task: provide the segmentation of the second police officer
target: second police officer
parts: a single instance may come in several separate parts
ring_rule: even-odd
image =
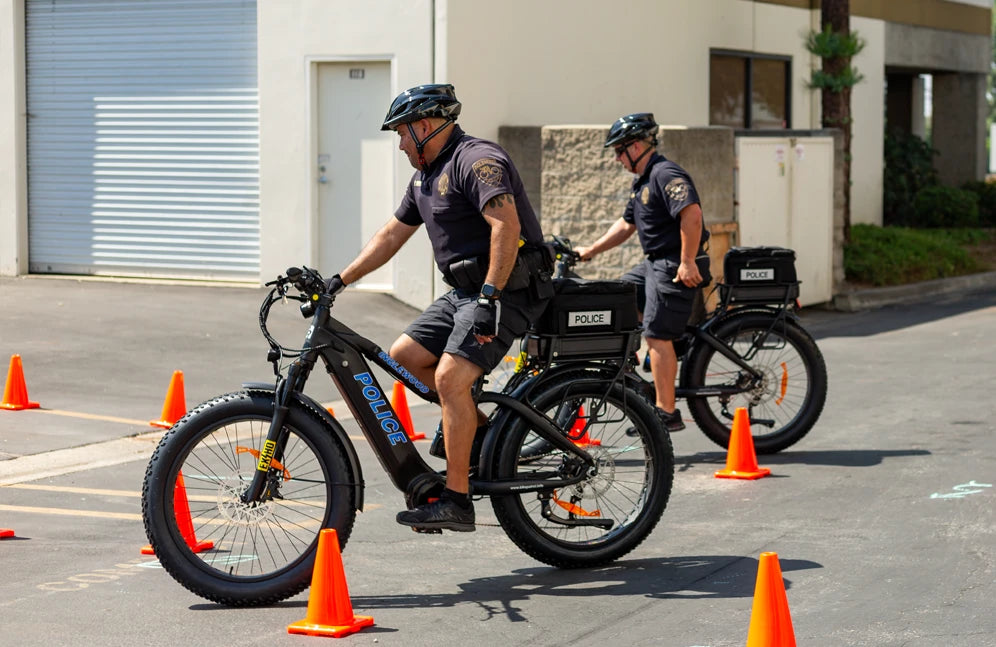
[[[643,315],[644,336],[649,350],[650,364],[656,391],[656,405],[668,431],[679,431],[685,426],[675,402],[675,379],[677,372],[677,359],[672,341],[681,337],[692,312],[693,301],[698,289],[710,282],[709,257],[702,248],[710,235],[704,226],[700,200],[690,175],[677,164],[656,152],[658,127],[652,113],[637,113],[620,117],[611,127],[603,147],[613,149],[615,157],[626,170],[636,175],[624,214],[591,246],[576,249],[584,261],[621,244],[636,231],[646,259],[621,278],[638,284],[638,306]]]

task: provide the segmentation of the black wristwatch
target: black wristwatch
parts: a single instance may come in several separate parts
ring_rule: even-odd
[[[488,283],[484,283],[481,289],[480,296],[490,301],[498,300],[501,296],[501,290],[497,288],[493,285]]]

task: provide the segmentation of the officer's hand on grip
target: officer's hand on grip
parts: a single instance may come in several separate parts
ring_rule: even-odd
[[[474,311],[473,328],[473,332],[478,338],[478,342],[485,343],[498,334],[498,326],[500,318],[500,303],[497,299],[493,300],[482,296],[477,300],[477,304]],[[482,342],[482,338],[487,338],[483,341]]]
[[[346,285],[341,278],[339,274],[336,274],[325,281],[325,290],[327,294],[334,297],[345,289]]]

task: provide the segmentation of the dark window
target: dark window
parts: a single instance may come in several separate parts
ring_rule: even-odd
[[[789,128],[791,120],[790,99],[791,60],[787,57],[783,57],[717,50],[711,50],[710,55],[710,124],[743,129],[776,129]]]

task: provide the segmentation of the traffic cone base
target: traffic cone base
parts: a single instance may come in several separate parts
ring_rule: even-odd
[[[569,437],[573,437],[578,434],[581,434],[580,438],[571,441],[576,445],[580,447],[599,446],[602,444],[600,439],[591,439],[586,427],[587,423],[583,406],[579,406],[577,416],[571,429],[568,433]]]
[[[15,534],[14,530],[8,529],[0,529],[0,539],[14,537]]]
[[[343,567],[336,530],[332,529],[322,529],[320,533],[306,618],[288,625],[287,632],[293,634],[340,637],[356,632],[363,628],[375,624],[371,616],[358,616],[353,614]]]
[[[757,461],[752,438],[747,410],[741,407],[736,409],[729,444],[726,468],[715,472],[715,477],[723,478],[753,480],[761,478],[770,474],[770,469],[759,467]]]
[[[373,626],[374,622],[373,617],[367,616],[358,616],[354,615],[352,624],[337,626],[316,624],[310,623],[306,620],[302,620],[288,625],[288,633],[315,636],[323,636],[340,637],[354,633],[365,627]]]
[[[797,647],[781,571],[776,552],[765,552],[760,555],[753,605],[746,647]]]
[[[424,433],[418,433],[414,432],[413,424],[403,383],[397,380],[394,384],[392,393],[391,404],[408,436],[409,440],[420,440],[426,438]]]
[[[185,398],[182,371],[176,370],[172,376],[163,407],[160,420],[156,421],[149,421],[151,426],[168,429],[186,414]]]
[[[23,373],[23,368],[20,355],[14,354],[11,358],[2,402],[0,402],[0,408],[8,410],[20,410],[36,408],[40,407],[39,403],[29,401],[27,389]]]
[[[182,472],[177,474],[177,479],[174,486],[174,510],[178,528],[187,545],[193,553],[199,553],[214,548],[213,540],[200,541],[196,538],[182,474]],[[155,555],[154,548],[150,544],[143,547],[139,553],[149,555]]]

